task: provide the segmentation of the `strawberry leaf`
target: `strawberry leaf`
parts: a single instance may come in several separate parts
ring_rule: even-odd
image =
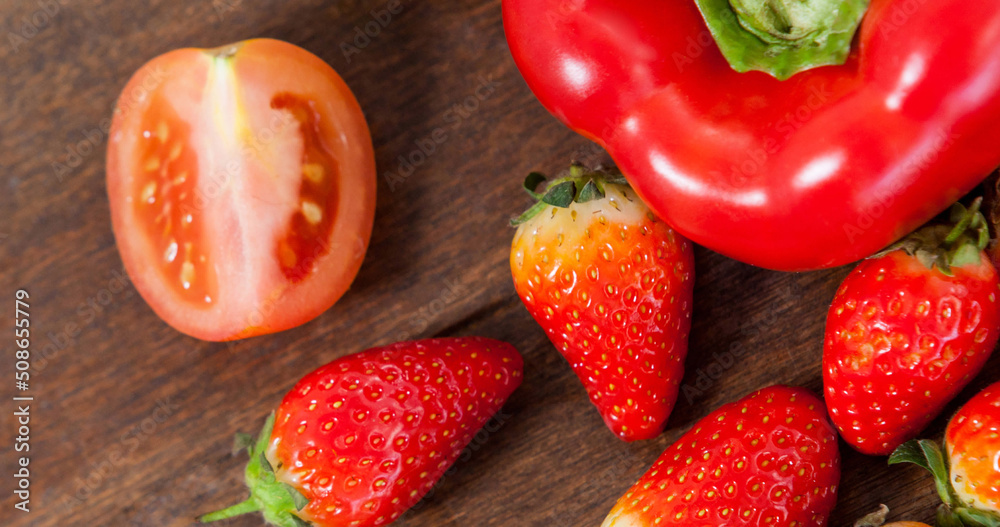
[[[268,523],[281,527],[301,527],[310,525],[295,514],[308,504],[308,499],[299,492],[282,482],[278,482],[272,466],[266,455],[267,448],[270,441],[276,415],[272,412],[268,417],[255,443],[247,447],[250,459],[245,470],[245,479],[251,495],[246,501],[230,507],[201,516],[198,521],[205,523],[221,520],[252,512],[261,512]]]
[[[546,177],[542,174],[538,172],[531,172],[525,179],[523,185],[523,189],[536,200],[540,200],[543,196],[536,191],[538,186],[546,180]]]
[[[539,201],[518,217],[511,220],[510,225],[515,227],[528,221],[538,214],[549,205],[542,201]]]
[[[528,221],[539,214],[549,205],[561,208],[568,208],[573,202],[582,203],[599,200],[605,198],[605,191],[603,185],[608,184],[628,185],[627,181],[618,170],[612,171],[601,169],[591,171],[583,165],[573,164],[569,170],[569,176],[561,177],[550,182],[544,192],[538,192],[538,187],[546,181],[546,177],[538,172],[530,172],[523,181],[522,189],[538,202],[518,217],[511,220],[510,225],[516,227]]]
[[[626,178],[621,173],[616,171],[615,173],[607,174],[604,178],[604,184],[612,184],[628,186],[630,184]]]
[[[593,179],[589,179],[581,190],[576,199],[577,203],[584,203],[586,202],[604,198],[605,194],[597,185]]]
[[[949,219],[951,222],[960,223],[967,216],[968,210],[962,203],[956,201],[949,210]],[[959,233],[967,226],[967,224],[959,229],[957,225],[955,230]]]
[[[952,266],[959,267],[976,264],[981,261],[981,249],[974,245],[970,244],[963,244],[948,255],[948,260]]]
[[[274,425],[275,420],[275,416],[274,412],[271,412],[266,419],[263,427],[251,452],[251,456],[254,453],[266,451],[267,445],[270,440]]]
[[[913,463],[931,472],[939,495],[943,503],[950,507],[957,502],[953,495],[949,479],[948,468],[941,449],[936,442],[928,440],[910,440],[899,447],[889,457],[888,464]]]
[[[234,440],[232,451],[234,455],[244,450],[248,449],[253,445],[254,441],[253,437],[249,434],[240,432],[235,435]]]
[[[968,527],[1000,527],[1000,519],[996,515],[989,512],[970,508],[963,507],[954,510],[954,512],[961,520],[964,525]]]
[[[273,476],[274,470],[266,456],[262,450],[259,454],[259,462],[261,468],[264,473],[269,474]]]
[[[967,209],[961,202],[956,202],[950,210],[950,224],[931,225],[921,228],[888,248],[875,254],[872,258],[877,258],[895,250],[902,249],[915,258],[929,269],[937,269],[946,276],[953,276],[952,267],[961,267],[980,264],[982,251],[987,247],[990,238],[988,223],[980,210],[983,198],[977,197]]]
[[[888,464],[891,465],[903,463],[910,463],[915,464],[929,471],[931,470],[920,444],[920,440],[910,440],[898,447],[888,458]]]
[[[941,503],[936,512],[936,519],[935,524],[939,527],[966,527],[961,518],[954,513],[947,505]]]
[[[569,206],[573,201],[576,194],[576,184],[572,181],[563,181],[548,188],[545,194],[542,198],[542,202],[556,207],[565,208]]]
[[[304,507],[308,505],[309,501],[302,493],[295,488],[291,486],[286,484],[282,484],[285,489],[291,497],[296,508],[296,510],[301,511]]]
[[[929,440],[920,440],[919,443],[927,459],[930,470],[934,478],[936,488],[943,502],[950,506],[956,501],[952,495],[947,465],[945,461],[941,450],[937,443]]]

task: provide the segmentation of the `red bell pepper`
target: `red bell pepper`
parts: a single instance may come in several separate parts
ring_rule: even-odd
[[[836,266],[870,255],[916,228],[973,188],[1000,163],[1000,4],[995,0],[872,0],[843,64],[823,66],[797,73],[783,81],[758,71],[739,73],[727,63],[694,0],[503,0],[503,16],[509,46],[520,71],[545,108],[569,126],[607,149],[639,193],[660,216],[695,242],[742,261],[772,269],[803,270]]]

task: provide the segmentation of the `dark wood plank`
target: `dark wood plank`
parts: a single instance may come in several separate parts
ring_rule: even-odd
[[[0,294],[8,298],[19,286],[30,290],[38,372],[32,380],[32,513],[13,511],[11,384],[2,382],[0,485],[0,524],[19,526],[104,525],[190,525],[196,515],[243,499],[242,458],[229,455],[232,433],[257,430],[264,416],[299,377],[331,359],[378,344],[433,335],[479,334],[511,341],[526,356],[526,380],[503,411],[501,425],[477,438],[471,457],[446,476],[427,499],[397,524],[407,526],[598,525],[618,497],[675,438],[714,407],[776,381],[821,389],[819,365],[826,308],[847,268],[795,275],[758,270],[699,248],[694,323],[685,387],[667,432],[654,441],[626,445],[607,432],[578,382],[515,297],[507,263],[511,231],[505,221],[528,205],[517,184],[528,170],[558,171],[572,158],[595,162],[605,156],[551,117],[536,101],[515,69],[503,37],[499,1],[402,2],[403,9],[355,55],[342,52],[383,3],[352,1],[151,1],[140,5],[125,1],[7,2],[0,6],[0,27],[19,33],[24,19],[40,21],[37,33],[15,49],[1,41],[0,159],[5,183],[0,188]],[[371,248],[353,289],[332,310],[300,328],[229,345],[199,342],[164,326],[121,275],[122,265],[111,234],[103,171],[105,140],[99,136],[76,164],[66,156],[109,116],[115,97],[133,71],[153,56],[177,47],[208,47],[255,36],[280,38],[309,49],[333,65],[358,95],[372,129],[380,175],[377,217]],[[845,525],[884,502],[900,517],[931,520],[935,501],[930,480],[913,468],[887,468],[883,459],[860,456],[844,446],[844,475],[834,525]],[[399,160],[440,127],[449,138],[401,181]],[[964,400],[1000,373],[996,358],[958,400]],[[454,112],[485,81],[491,90],[461,119]],[[0,360],[0,379],[10,379],[12,360]],[[66,175],[54,172],[53,161],[75,165]],[[36,12],[55,2],[59,11],[46,17]],[[5,309],[0,327],[9,332],[12,313]],[[941,417],[928,432],[940,435],[946,417]],[[255,516],[228,525],[259,525]]]

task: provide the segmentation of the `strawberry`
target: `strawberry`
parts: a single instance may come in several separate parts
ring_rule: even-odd
[[[816,396],[801,388],[773,386],[758,391],[738,401],[723,406],[703,418],[663,453],[654,464],[615,505],[602,527],[730,526],[824,526],[835,504],[840,475],[840,459],[836,433],[827,418],[823,404]]]
[[[577,374],[610,430],[626,441],[653,438],[661,432],[676,400],[690,331],[694,270],[692,244],[655,216],[620,176],[615,177],[574,166],[569,176],[552,182],[543,196],[533,192],[545,177],[533,172],[525,182],[525,188],[540,201],[513,223],[517,225],[510,258],[514,285],[524,304]]]
[[[968,401],[950,420],[945,431],[944,445],[947,459],[937,443],[929,440],[912,440],[899,447],[889,458],[889,464],[909,462],[919,465],[932,473],[938,493],[943,502],[937,512],[938,526],[996,526],[1000,523],[1000,442],[1000,382],[991,385]]]
[[[201,518],[211,522],[247,512],[262,511],[267,522],[284,527],[312,524],[331,527],[361,527],[387,525],[420,500],[452,464],[472,438],[521,383],[523,360],[511,345],[486,338],[453,338],[405,342],[368,350],[333,361],[302,378],[284,398],[276,414],[272,414],[255,444],[249,446],[250,459],[245,477],[252,496],[245,502]]]
[[[861,263],[843,282],[830,307],[826,328],[823,361],[825,396],[832,420],[846,441],[860,453],[885,456],[902,443],[916,436],[981,369],[993,350],[1000,332],[1000,305],[997,301],[998,273],[982,250],[989,240],[985,220],[979,212],[980,199],[968,209],[957,203],[952,212],[953,225],[940,225],[923,228],[890,249]]]

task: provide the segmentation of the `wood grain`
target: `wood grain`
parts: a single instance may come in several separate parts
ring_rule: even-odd
[[[517,184],[528,170],[558,171],[573,158],[595,161],[607,158],[543,110],[518,74],[504,40],[499,1],[402,2],[403,9],[362,48],[347,58],[344,52],[383,2],[301,0],[252,2],[241,0],[127,2],[4,1],[0,13],[5,34],[21,34],[26,19],[36,32],[14,49],[7,37],[1,44],[0,158],[4,183],[0,191],[0,295],[9,298],[19,288],[30,290],[36,366],[32,387],[32,513],[13,510],[14,432],[10,352],[0,362],[1,524],[7,526],[190,525],[198,514],[243,500],[242,457],[229,455],[233,433],[258,430],[264,416],[299,377],[334,357],[403,338],[477,334],[510,341],[526,356],[526,380],[503,411],[503,425],[478,442],[471,459],[460,463],[399,526],[597,526],[618,497],[675,438],[716,406],[776,381],[821,389],[819,366],[826,309],[847,268],[800,274],[765,272],[699,248],[694,322],[685,388],[665,434],[656,440],[626,445],[608,433],[577,380],[514,295],[507,260],[512,231],[505,222],[529,204]],[[122,264],[114,244],[105,192],[103,136],[63,175],[53,170],[53,162],[69,164],[67,148],[77,149],[106,117],[128,77],[145,61],[174,47],[209,47],[256,36],[284,39],[314,52],[335,67],[357,94],[372,129],[380,175],[377,217],[370,252],[352,290],[331,311],[295,330],[226,345],[189,339],[163,324],[121,275]],[[833,525],[843,525],[886,502],[898,518],[931,520],[936,500],[930,480],[914,468],[886,468],[884,459],[860,456],[844,446],[844,474]],[[399,179],[399,160],[440,127],[448,138],[409,175]],[[1000,376],[1000,358],[994,358],[958,402]],[[493,90],[458,120],[454,111],[485,81]],[[3,300],[2,331],[11,329],[12,301]],[[259,516],[231,520],[227,525],[260,525]],[[939,436],[946,420],[942,416],[927,433]],[[59,9],[46,17],[37,13],[52,3]]]

